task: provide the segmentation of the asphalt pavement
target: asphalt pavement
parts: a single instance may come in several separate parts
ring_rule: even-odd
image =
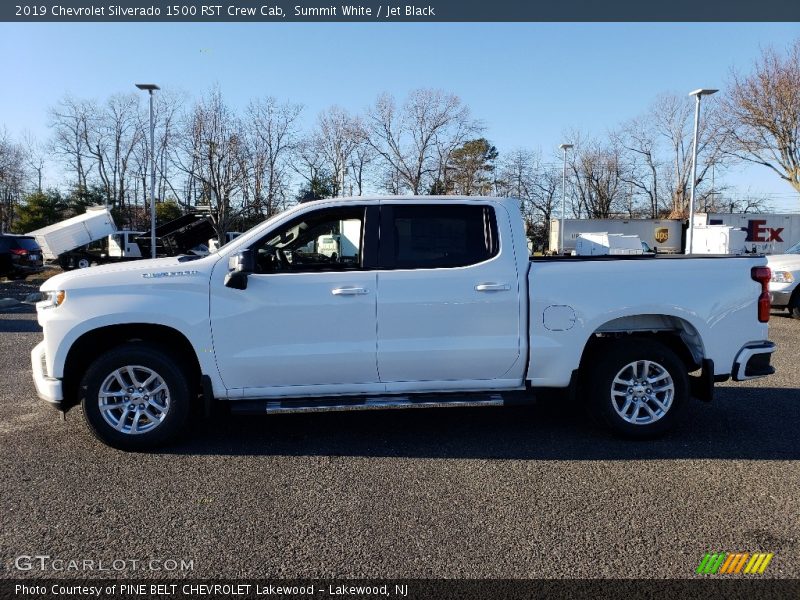
[[[34,395],[28,353],[42,337],[33,309],[25,304],[0,310],[0,557],[6,577],[81,577],[440,578],[692,577],[705,552],[774,552],[766,576],[800,578],[800,370],[797,366],[800,321],[773,314],[770,337],[779,345],[773,360],[778,374],[757,382],[719,384],[713,403],[693,402],[683,423],[670,435],[655,441],[637,442],[613,438],[575,405],[551,402],[529,407],[403,410],[220,418],[212,422],[195,422],[189,436],[170,448],[151,454],[128,454],[103,446],[87,432],[79,408],[69,412],[65,422]],[[1,283],[0,297],[23,298],[35,285]],[[32,564],[19,556],[49,555]],[[70,561],[84,561],[77,570]]]

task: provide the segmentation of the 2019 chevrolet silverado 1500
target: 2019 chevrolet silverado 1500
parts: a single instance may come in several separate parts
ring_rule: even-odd
[[[661,433],[673,423],[692,395],[710,399],[715,380],[748,379],[771,374],[770,357],[775,348],[768,338],[770,273],[764,257],[703,258],[631,256],[529,258],[523,221],[515,199],[463,197],[389,197],[322,200],[297,206],[270,219],[202,259],[169,258],[98,267],[57,275],[41,286],[43,300],[36,304],[45,339],[32,350],[33,377],[39,396],[64,410],[80,402],[88,425],[100,440],[123,449],[142,449],[168,441],[183,427],[192,402],[226,401],[232,410],[267,412],[454,404],[499,404],[545,387],[568,389],[589,400],[597,412],[615,431],[638,437]]]

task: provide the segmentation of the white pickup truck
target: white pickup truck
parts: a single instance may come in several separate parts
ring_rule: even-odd
[[[768,265],[771,270],[772,276],[769,288],[771,295],[772,304],[774,308],[786,308],[794,319],[800,319],[800,241],[789,248],[785,254],[772,255],[768,256]]]
[[[88,426],[102,442],[124,449],[144,449],[173,439],[183,427],[193,404],[201,408],[223,400],[233,411],[273,412],[385,407],[499,404],[530,400],[538,390],[562,388],[565,404],[585,399],[615,431],[639,438],[659,433],[671,426],[692,396],[711,399],[714,381],[751,379],[773,373],[769,358],[776,347],[768,339],[770,273],[764,257],[719,257],[625,256],[529,258],[518,200],[504,198],[450,197],[357,198],[316,201],[299,205],[246,232],[207,257],[194,260],[169,258],[97,267],[58,275],[45,282],[37,308],[45,339],[32,350],[33,377],[39,395],[64,411],[81,402]],[[318,246],[333,236],[340,241],[336,248]]]

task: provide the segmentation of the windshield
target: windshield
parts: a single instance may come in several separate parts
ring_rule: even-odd
[[[791,247],[786,251],[786,253],[791,254],[800,254],[800,242],[797,242]]]

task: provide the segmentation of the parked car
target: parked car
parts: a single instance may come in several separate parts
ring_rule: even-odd
[[[785,254],[768,256],[768,264],[772,271],[769,287],[773,307],[787,309],[792,317],[800,320],[800,241],[788,249]]]
[[[28,275],[40,272],[44,270],[42,251],[35,239],[29,236],[9,234],[0,234],[0,276],[5,276],[11,279],[21,279]]]
[[[732,257],[649,255],[529,258],[524,224],[517,199],[469,197],[363,197],[306,202],[275,216],[203,258],[177,257],[109,265],[57,275],[40,287],[44,299],[36,304],[45,339],[31,351],[34,383],[40,396],[63,411],[81,402],[88,426],[102,442],[135,451],[168,442],[183,428],[193,402],[209,408],[218,400],[237,412],[274,413],[355,408],[493,405],[531,401],[539,390],[562,389],[565,415],[578,409],[578,398],[587,401],[599,419],[619,433],[637,438],[659,434],[672,426],[693,396],[710,401],[715,381],[753,379],[774,373],[769,360],[776,347],[768,338],[770,272],[763,256]]]

